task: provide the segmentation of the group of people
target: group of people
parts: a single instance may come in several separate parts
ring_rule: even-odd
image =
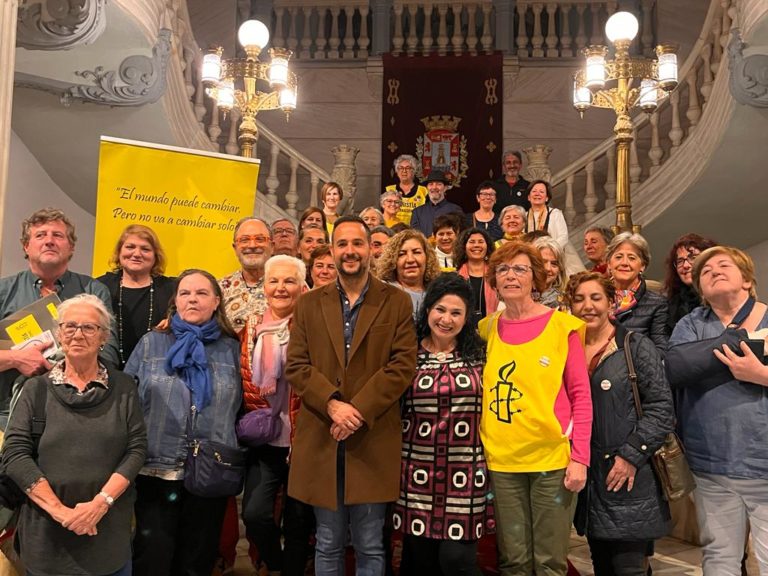
[[[339,215],[342,187],[330,181],[322,189],[323,208],[308,208],[298,222],[247,217],[238,223],[231,243],[241,267],[219,281],[205,270],[189,269],[168,279],[160,240],[151,228],[134,224],[122,232],[106,275],[96,280],[67,269],[76,241],[74,228],[62,211],[44,208],[23,222],[21,242],[30,268],[0,280],[0,318],[52,293],[59,295],[56,355],[41,341],[19,350],[0,350],[0,416],[7,420],[2,457],[4,471],[30,498],[20,511],[15,540],[28,575],[210,575],[218,557],[233,562],[238,512],[233,493],[202,493],[192,479],[195,451],[212,445],[221,463],[232,453],[243,456],[245,472],[241,511],[256,564],[269,574],[304,575],[314,542],[314,573],[344,575],[348,545],[354,549],[357,574],[390,573],[393,534],[402,535],[401,574],[478,574],[478,541],[495,532],[501,575],[566,574],[571,526],[587,536],[596,575],[645,575],[654,542],[670,530],[670,511],[649,458],[677,427],[697,482],[695,497],[706,576],[739,574],[749,527],[758,565],[768,574],[768,449],[760,436],[768,409],[768,369],[763,363],[768,310],[756,297],[754,264],[746,253],[690,233],[671,246],[664,287],[645,279],[651,251],[643,236],[593,227],[584,236],[590,271],[569,262],[567,229],[545,181],[521,184],[519,153],[505,155],[505,177],[477,188],[478,211],[462,215],[445,200],[446,176],[433,171],[423,186],[415,181],[411,156],[394,163],[400,181],[382,194],[381,209],[365,208],[360,215]],[[8,417],[12,386],[24,384]],[[496,216],[495,199],[505,204]]]

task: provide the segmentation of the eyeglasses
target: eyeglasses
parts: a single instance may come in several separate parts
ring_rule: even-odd
[[[478,194],[478,197],[486,197],[484,198],[496,197],[496,193],[494,192],[482,192]]]
[[[291,235],[291,236],[296,234],[296,230],[292,228],[274,228],[272,232],[275,236],[280,235]]]
[[[102,327],[97,324],[87,323],[79,324],[75,322],[64,322],[58,324],[62,334],[66,337],[73,337],[79,328],[85,337],[93,337]]]
[[[532,267],[527,265],[513,265],[501,264],[495,267],[495,274],[498,276],[505,276],[511,272],[515,277],[521,277],[525,275],[530,271],[532,271]]]
[[[238,237],[235,241],[237,245],[244,246],[248,245],[253,242],[259,244],[265,244],[269,242],[270,238],[267,236],[262,235],[250,236],[245,235]]]
[[[687,263],[693,266],[695,260],[699,255],[699,253],[689,253],[688,257],[676,259],[674,263],[676,268],[682,268],[685,263]]]
[[[401,203],[400,201],[396,200],[392,199],[394,200],[385,200],[384,199],[383,204],[397,205],[400,205]]]
[[[412,171],[414,170],[413,167],[409,166],[401,166],[397,167],[398,172],[399,171]]]

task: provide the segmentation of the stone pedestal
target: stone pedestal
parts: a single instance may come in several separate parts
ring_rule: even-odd
[[[331,175],[331,180],[338,183],[342,188],[344,192],[344,196],[343,205],[340,210],[340,214],[350,214],[355,212],[354,201],[357,189],[357,170],[355,162],[360,149],[342,144],[330,149],[334,157],[334,165]]]
[[[523,152],[526,156],[524,175],[528,181],[541,180],[550,181],[552,176],[548,161],[549,157],[553,149],[549,146],[541,144],[537,145],[523,149]]]

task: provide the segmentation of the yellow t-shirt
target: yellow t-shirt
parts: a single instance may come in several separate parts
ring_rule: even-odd
[[[480,335],[487,341],[487,359],[483,376],[483,410],[480,429],[489,469],[493,471],[515,473],[551,471],[565,468],[570,460],[570,446],[567,427],[558,418],[555,412],[555,402],[564,385],[563,376],[568,353],[568,339],[571,332],[576,331],[584,338],[585,324],[569,314],[554,311],[540,335],[529,342],[516,345],[507,344],[502,340],[498,330],[499,312],[485,318],[479,324]]]
[[[412,212],[416,208],[424,204],[428,195],[426,187],[418,185],[414,195],[407,197],[401,195],[402,204],[398,211],[397,216],[398,220],[410,226]],[[400,192],[396,184],[386,186],[386,191],[396,191]]]

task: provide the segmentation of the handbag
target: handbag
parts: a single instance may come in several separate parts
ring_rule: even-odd
[[[201,439],[195,439],[190,444],[185,464],[184,488],[196,496],[211,498],[235,496],[240,493],[243,487],[246,467],[246,450],[239,448],[235,448],[213,441]]]
[[[26,494],[6,473],[6,465],[2,457],[0,457],[0,534],[15,528],[19,510],[23,504],[27,502],[28,498]],[[33,413],[30,434],[32,441],[32,457],[36,462],[38,457],[38,451],[40,439],[45,429],[46,420],[47,382],[46,385],[37,386],[33,403]],[[19,380],[14,384],[11,402],[11,412],[17,402],[23,386],[28,379],[24,378]]]
[[[273,441],[279,437],[282,430],[282,422],[278,414],[275,414],[271,406],[256,409],[248,412],[239,419],[236,425],[236,434],[240,443],[252,447],[257,447]]]
[[[695,480],[686,459],[683,444],[675,432],[670,432],[665,438],[662,445],[651,457],[651,463],[661,485],[664,497],[668,501],[673,502],[679,500],[694,490],[696,486]],[[637,383],[637,377],[630,349],[630,340],[633,332],[629,331],[625,336],[624,348],[637,416],[641,419],[643,415]]]

